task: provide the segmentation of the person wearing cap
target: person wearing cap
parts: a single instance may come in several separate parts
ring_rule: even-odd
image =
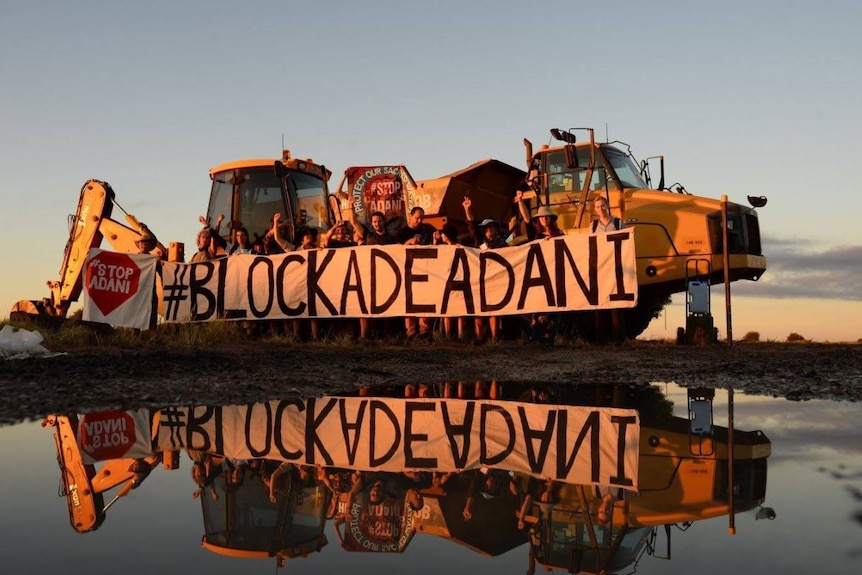
[[[515,196],[515,200],[518,205],[521,216],[524,221],[533,225],[527,225],[527,234],[530,241],[538,239],[547,239],[564,235],[564,233],[559,227],[557,223],[558,216],[549,206],[545,205],[539,206],[536,212],[535,216],[531,217],[523,199],[523,192],[518,190]]]
[[[470,233],[474,239],[474,245],[478,246],[480,250],[497,249],[509,246],[501,233],[501,227],[499,222],[493,218],[485,218],[476,226],[472,211],[472,202],[470,196],[464,196],[462,204]],[[474,320],[474,326],[476,341],[480,342],[484,340],[486,323],[489,328],[490,334],[490,341],[494,342],[498,340],[501,324],[501,318],[497,316],[491,316],[486,319],[481,316],[476,316]]]
[[[147,254],[155,252],[154,255],[158,255],[160,259],[164,259],[166,255],[161,248],[159,248],[157,239],[147,226],[141,223],[141,234],[134,242],[139,254]]]

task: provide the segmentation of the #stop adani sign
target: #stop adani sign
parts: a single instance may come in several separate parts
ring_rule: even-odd
[[[80,420],[78,432],[79,445],[87,461],[101,461],[113,459],[146,457],[152,454],[151,428],[149,410],[142,409],[129,411],[113,410],[85,414]]]
[[[84,320],[106,323],[116,326],[144,329],[148,327],[152,313],[156,263],[159,258],[148,254],[129,254],[93,249],[89,254],[85,267],[84,290]]]

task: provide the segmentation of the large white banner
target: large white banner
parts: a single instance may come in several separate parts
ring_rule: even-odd
[[[606,234],[564,236],[496,250],[482,250],[460,246],[364,246],[352,248],[300,251],[274,256],[239,255],[195,264],[163,263],[165,319],[169,322],[208,321],[219,319],[273,319],[301,317],[483,316],[635,307],[637,284],[633,231],[628,229]]]
[[[282,400],[245,406],[164,408],[160,413],[157,450],[170,450],[184,448],[217,453],[233,459],[263,458],[367,471],[436,470],[458,472],[483,466],[527,473],[533,476],[578,484],[608,485],[637,490],[640,424],[637,410],[582,407],[485,400],[324,397],[305,400]]]
[[[114,326],[147,329],[151,321],[156,294],[155,289],[156,268],[159,257],[147,254],[118,253],[95,248],[90,250],[84,266],[83,305],[83,320],[110,324]]]

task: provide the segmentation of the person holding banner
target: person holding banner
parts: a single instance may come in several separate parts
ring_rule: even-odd
[[[497,249],[509,246],[501,232],[501,224],[493,218],[485,218],[476,226],[471,208],[472,204],[471,198],[465,195],[462,204],[470,233],[474,239],[474,245],[478,246],[480,250]],[[474,326],[476,343],[480,343],[485,340],[486,324],[490,332],[489,342],[497,342],[501,325],[502,318],[495,316],[491,316],[486,319],[477,315],[474,319]]]
[[[210,227],[209,220],[203,216],[199,216],[199,221],[204,227],[198,232],[196,240],[198,250],[192,257],[190,262],[194,263],[216,259],[225,255],[226,242],[217,232],[225,216],[220,214],[217,219],[215,228]]]
[[[319,249],[317,241],[318,239],[318,229],[311,227],[303,227],[298,232],[300,243],[296,247],[296,251],[313,250]],[[315,341],[319,340],[319,321],[315,318],[311,318],[307,320],[310,328],[311,339]],[[298,340],[301,336],[302,327],[305,320],[295,319],[289,320],[294,337]]]
[[[424,209],[415,205],[411,210],[406,225],[398,233],[396,237],[398,243],[409,246],[416,245],[432,245],[435,241],[435,236],[438,232],[432,225],[423,223],[424,215]],[[407,343],[417,338],[427,341],[431,341],[431,320],[426,317],[406,317],[405,323]]]
[[[530,241],[538,239],[547,239],[564,235],[564,233],[559,227],[557,223],[557,214],[547,205],[540,206],[537,211],[534,219],[530,214],[523,200],[523,191],[517,190],[515,196],[515,200],[518,205],[521,216],[524,221],[531,225],[527,225],[527,236]]]

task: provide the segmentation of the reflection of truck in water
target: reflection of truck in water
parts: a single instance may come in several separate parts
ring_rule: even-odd
[[[646,552],[658,556],[661,551],[656,544],[659,526],[664,529],[668,559],[670,551],[670,534],[673,526],[685,530],[693,522],[748,511],[763,504],[766,496],[767,460],[771,453],[771,442],[762,431],[733,431],[733,451],[732,480],[728,463],[730,451],[728,428],[713,425],[711,417],[711,389],[699,394],[691,389],[689,393],[689,418],[674,417],[661,405],[667,402],[656,387],[628,393],[618,387],[613,390],[615,406],[637,407],[641,415],[638,491],[624,494],[620,491],[562,484],[548,503],[533,503],[528,519],[533,523],[531,531],[531,560],[545,566],[565,569],[573,573],[615,573],[632,565]],[[611,493],[610,505],[602,510],[602,498]],[[600,395],[604,390],[599,387],[595,391]]]

